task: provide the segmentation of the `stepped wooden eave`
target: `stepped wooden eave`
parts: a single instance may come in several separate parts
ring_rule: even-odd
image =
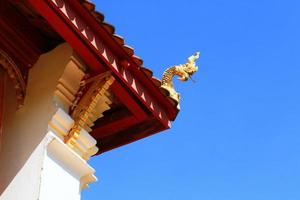
[[[95,10],[95,5],[89,1],[83,0],[34,0],[14,1],[4,0],[2,4],[0,27],[6,27],[6,33],[0,31],[0,38],[6,38],[4,34],[14,33],[14,37],[21,47],[27,48],[30,56],[24,56],[24,52],[19,49],[13,49],[8,41],[0,40],[0,47],[12,55],[13,59],[14,52],[19,52],[16,57],[17,63],[25,79],[28,71],[42,53],[46,52],[61,42],[65,41],[74,49],[89,68],[91,75],[96,75],[110,70],[116,81],[111,86],[110,90],[113,95],[114,101],[112,108],[104,113],[103,117],[96,121],[92,129],[91,135],[98,141],[99,153],[101,153],[138,140],[164,130],[170,128],[171,123],[176,117],[179,111],[176,102],[170,98],[168,93],[160,88],[160,80],[154,77],[152,71],[143,66],[143,60],[134,54],[134,50],[131,46],[126,45],[123,38],[115,33],[115,28],[104,20],[104,15]],[[4,14],[6,9],[10,9],[17,15],[13,18],[18,22],[9,24],[5,19],[9,17]],[[23,30],[17,27],[23,27],[28,29],[26,34],[17,32]],[[8,29],[13,25],[17,31]],[[24,35],[25,39],[18,36]]]

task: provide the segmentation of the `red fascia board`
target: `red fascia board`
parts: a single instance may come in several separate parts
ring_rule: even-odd
[[[105,69],[100,69],[101,63],[91,52],[88,45],[85,45],[85,44],[80,37],[79,34],[74,33],[74,32],[71,27],[71,25],[66,25],[65,21],[68,19],[62,19],[63,17],[59,15],[56,14],[51,8],[46,1],[48,0],[28,0],[29,3],[44,17],[47,21],[63,38],[68,38],[64,40],[68,41],[72,41],[72,43],[69,43],[71,47],[84,58],[86,63],[91,66],[99,66],[96,68],[92,68],[97,72],[100,73],[105,71]]]
[[[123,47],[116,42],[112,37],[110,33],[107,32],[91,14],[88,10],[83,7],[79,1],[67,0],[65,0],[72,4],[77,12],[80,13],[83,18],[89,27],[94,30],[98,33],[102,35],[100,36],[108,43],[106,44],[116,52],[113,53],[117,53],[122,56],[123,60],[127,60],[130,64],[130,68],[131,70],[141,83],[146,86],[149,90],[150,93],[154,95],[163,106],[167,108],[168,116],[171,120],[174,120],[178,112],[177,110],[169,101],[158,89],[150,79],[140,70],[140,66],[138,66],[128,54],[124,51]]]
[[[127,75],[131,78],[133,78],[131,74],[124,69],[122,74],[118,70],[117,61],[114,57],[111,64],[109,59],[113,56],[109,49],[104,49],[105,45],[99,47],[104,48],[102,53],[97,49],[93,46],[97,43],[97,39],[101,38],[100,45],[104,38],[102,35],[97,35],[98,38],[94,38],[94,44],[90,41],[88,41],[88,34],[89,28],[92,32],[92,27],[82,25],[83,21],[82,22],[81,16],[88,16],[93,18],[90,19],[96,21],[80,3],[79,5],[81,6],[82,12],[71,10],[71,6],[78,4],[80,2],[74,1],[71,5],[65,4],[64,0],[43,0],[45,1],[37,0],[28,0],[46,19],[53,27],[57,32],[61,34],[64,39],[81,55],[92,68],[99,71],[104,70],[98,67],[102,66],[100,60],[105,61],[107,66],[109,66],[116,75],[126,84],[126,80],[125,79],[129,77],[122,77]],[[155,116],[164,126],[169,127],[170,123],[164,115],[164,111],[154,108],[150,106],[149,109],[157,113]],[[80,31],[80,25],[87,28]],[[100,30],[96,32],[93,32],[93,34],[99,34]],[[148,100],[148,97],[151,99],[149,95],[143,98]],[[130,84],[128,86],[132,91],[133,89]],[[98,29],[101,30],[102,27],[98,25]],[[74,16],[79,12],[80,16]],[[85,35],[83,35],[82,31],[85,31]],[[142,98],[141,97],[136,94],[138,98]],[[60,8],[58,4],[62,4]],[[76,22],[76,26],[72,24]],[[72,15],[67,17],[67,14]],[[79,22],[75,21],[79,19]]]
[[[80,13],[80,15],[87,25],[98,34],[101,36],[106,43],[106,45],[110,47],[115,54],[120,56],[122,60],[127,60],[130,64],[130,70],[133,74],[151,93],[166,109],[168,116],[171,120],[174,120],[178,112],[177,110],[169,101],[163,94],[161,94],[159,90],[149,78],[140,70],[140,66],[138,66],[128,54],[124,51],[123,47],[116,42],[113,38],[111,34],[107,32],[91,14],[88,10],[83,7],[79,1],[66,0],[74,9],[75,12]]]

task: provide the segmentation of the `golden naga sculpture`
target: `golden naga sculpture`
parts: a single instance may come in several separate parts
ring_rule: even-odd
[[[177,80],[186,81],[198,70],[198,68],[195,61],[199,58],[200,54],[201,53],[197,52],[195,54],[189,57],[187,63],[173,66],[165,70],[163,74],[161,83],[161,87],[169,92],[170,97],[179,103],[180,98],[180,94],[176,92],[176,91],[173,84],[173,78],[175,75],[179,76]]]

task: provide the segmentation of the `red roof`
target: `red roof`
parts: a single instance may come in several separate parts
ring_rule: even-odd
[[[177,103],[171,99],[166,91],[160,88],[160,80],[154,77],[152,71],[143,66],[143,60],[134,54],[134,49],[126,45],[122,37],[115,34],[115,28],[104,21],[104,15],[95,10],[95,5],[85,0],[76,1],[66,0],[28,0],[30,6],[32,6],[52,27],[81,57],[91,69],[91,73],[95,75],[111,69],[117,81],[112,85],[112,89],[120,104],[106,113],[104,118],[96,121],[95,125],[91,134],[98,140],[98,146],[101,152],[103,152],[143,138],[166,129],[170,127],[170,121],[174,120],[178,114]]]

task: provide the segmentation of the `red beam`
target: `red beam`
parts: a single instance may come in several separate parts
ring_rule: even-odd
[[[140,121],[141,121],[147,118],[148,117],[144,110],[138,104],[128,93],[121,85],[119,82],[115,81],[111,87],[115,95],[118,99],[124,103],[131,113]]]
[[[119,120],[111,122],[109,124],[94,128],[91,134],[92,134],[93,137],[97,139],[100,139],[104,137],[109,136],[121,130],[131,126],[134,125],[140,121],[135,118],[136,117],[130,116],[129,117],[123,118]]]
[[[119,66],[119,61],[115,54],[111,52],[104,43],[104,40],[113,41],[112,36],[108,34],[82,5],[77,1],[73,1],[71,2],[63,0],[28,0],[47,20],[53,27],[84,59],[94,70],[99,71],[103,70],[100,60],[104,61],[109,68],[113,71],[115,75],[119,77],[146,107],[152,112],[154,117],[158,119],[167,129],[170,125],[170,121],[166,111],[170,112],[175,109],[171,107],[171,105],[148,78],[140,72],[136,75],[141,78],[138,80],[134,77],[130,71]],[[110,42],[110,48],[114,50],[117,46]],[[160,106],[165,104],[166,110]],[[136,70],[138,66],[135,63]]]
[[[74,2],[73,0],[65,0],[67,6],[67,3],[72,4],[74,10],[81,14],[82,19],[86,21],[86,26],[89,27],[91,34],[93,29],[94,31],[95,41],[97,37],[100,34],[102,39],[111,49],[116,51],[112,52],[107,51],[107,56],[110,52],[113,55],[117,54],[120,55],[121,62],[123,61],[128,62],[130,70],[124,69],[122,70],[123,75],[130,74],[137,78],[141,84],[141,86],[145,86],[147,88],[148,92],[152,94],[156,99],[159,104],[164,106],[165,110],[168,115],[168,117],[174,120],[178,112],[178,111],[161,93],[151,80],[145,74],[140,71],[140,66],[133,61],[131,56],[126,53],[121,45],[120,45],[112,38],[111,34],[107,32],[91,14],[88,10],[83,7],[79,1]],[[137,93],[137,95],[142,96],[141,93]],[[115,68],[119,68],[118,66],[114,66]],[[129,84],[130,88],[133,85]],[[102,45],[104,48],[105,46],[103,43]],[[126,77],[124,77],[125,81],[126,83]],[[136,90],[133,92],[137,92]],[[52,0],[50,1],[56,1]],[[96,48],[97,50],[97,45]]]
[[[122,140],[122,142],[119,142],[110,146],[102,146],[102,149],[100,145],[100,149],[99,152],[95,155],[101,154],[103,153],[119,147],[129,144],[144,138],[155,134],[160,132],[166,130],[166,128],[157,128],[155,129],[146,129],[137,133],[136,133],[135,129],[134,131],[133,129],[131,134],[137,134],[133,139],[129,136],[130,137],[126,137],[126,140]],[[101,139],[99,142],[101,143]]]

